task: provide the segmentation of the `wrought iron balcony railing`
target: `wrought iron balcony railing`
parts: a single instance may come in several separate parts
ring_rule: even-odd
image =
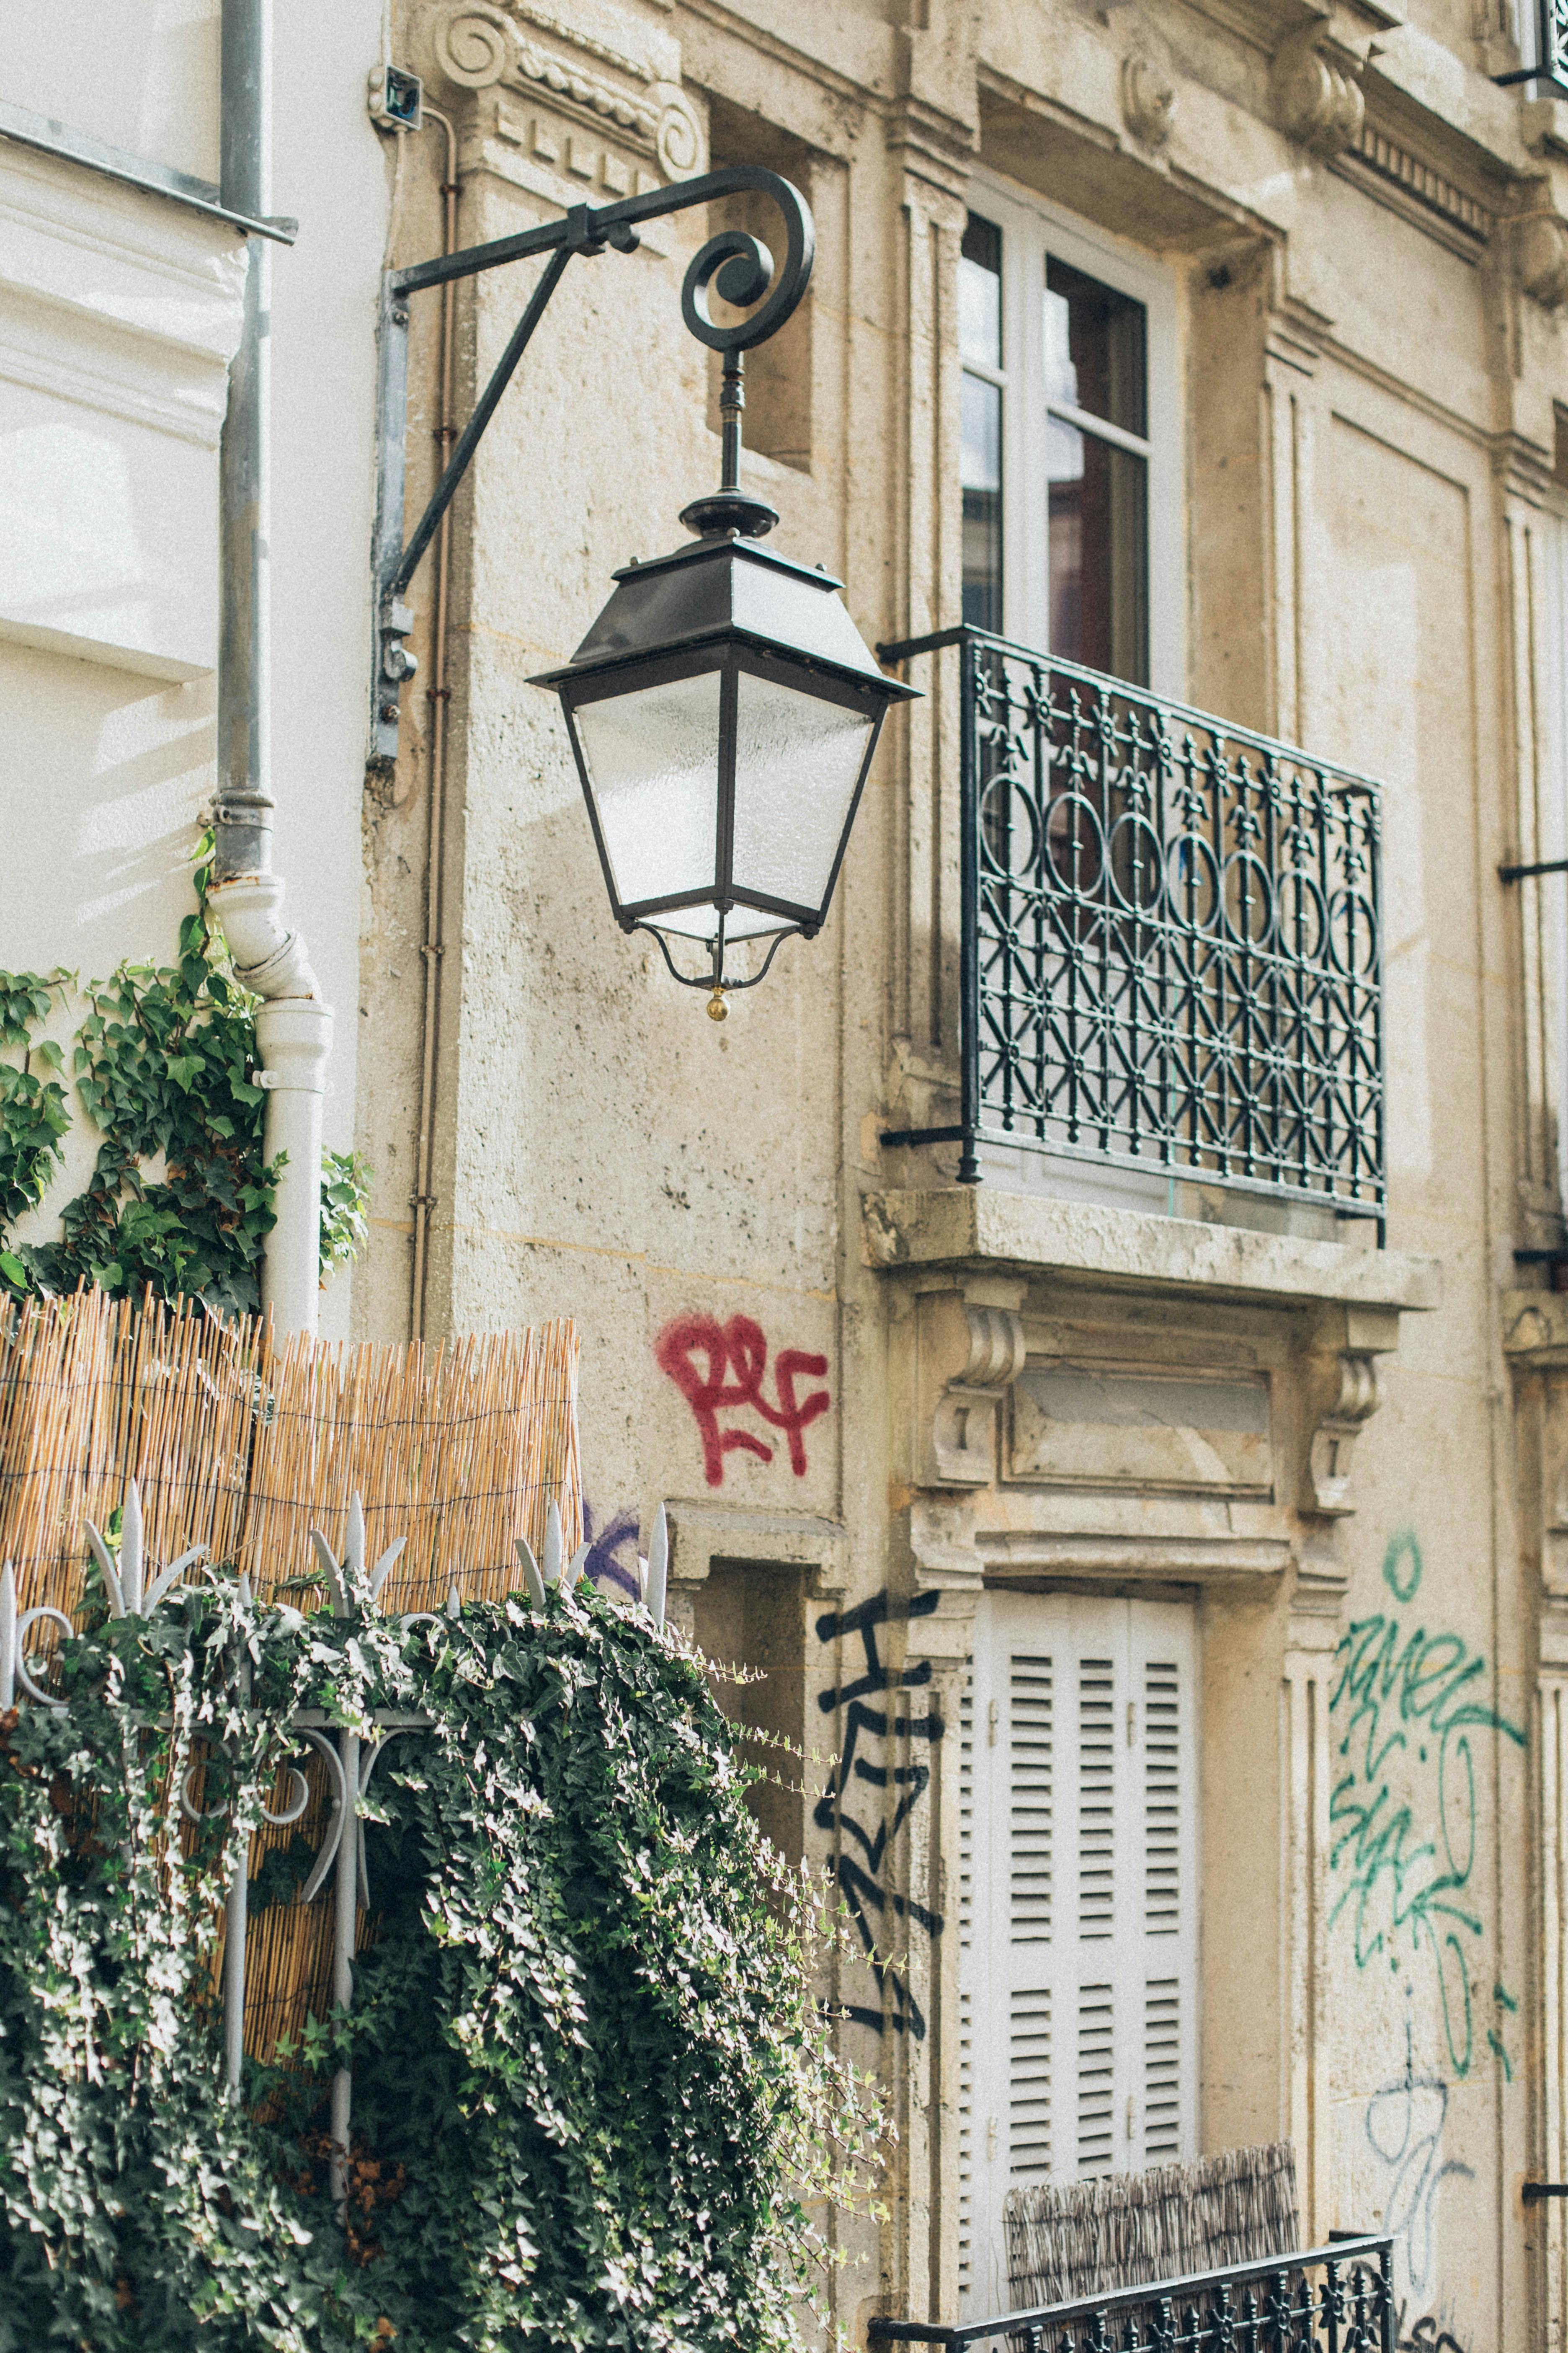
[[[898,2344],[927,2344],[952,2353],[1005,2339],[1017,2353],[1395,2353],[1396,2329],[1392,2275],[1393,2240],[1385,2235],[1342,2239],[1324,2248],[1269,2257],[1186,2277],[1105,2292],[1067,2303],[948,2326],[873,2316],[867,2328],[872,2351]]]
[[[885,663],[955,647],[961,668],[961,1084],[958,1124],[888,1132],[884,1144],[960,1143],[960,1182],[980,1181],[982,1145],[1005,1145],[1320,1202],[1343,1215],[1382,1218],[1384,1202],[1379,788],[1367,778],[1125,683],[965,628],[879,649]]]

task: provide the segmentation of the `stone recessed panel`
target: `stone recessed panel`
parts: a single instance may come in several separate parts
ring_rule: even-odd
[[[1222,1377],[1065,1361],[1026,1367],[1011,1394],[1007,1475],[1014,1482],[1110,1491],[1206,1493],[1267,1501],[1273,1489],[1269,1388],[1266,1375]]]

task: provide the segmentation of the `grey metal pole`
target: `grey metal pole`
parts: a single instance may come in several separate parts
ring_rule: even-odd
[[[359,1873],[358,1808],[360,1778],[360,1740],[358,1735],[345,1728],[338,1737],[343,1780],[343,1819],[335,1865],[334,1894],[333,2007],[342,2015],[352,2007]],[[352,2094],[352,2071],[344,2064],[333,2073],[331,2098],[331,2193],[346,2229]]]
[[[247,1920],[247,1873],[246,1857],[242,1856],[231,1882],[227,1896],[224,1978],[226,2078],[230,2092],[237,2096],[241,2085],[244,2046],[244,1991]]]
[[[270,265],[267,240],[252,236],[248,240],[244,333],[232,370],[220,459],[222,604],[215,880],[266,872],[269,868],[272,810],[267,724],[269,670],[268,569],[268,420],[269,388]],[[255,219],[270,212],[272,0],[221,0],[221,190],[225,205]]]

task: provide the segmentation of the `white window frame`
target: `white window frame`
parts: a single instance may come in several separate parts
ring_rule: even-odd
[[[1186,553],[1180,319],[1177,282],[1173,270],[1140,249],[990,174],[973,174],[967,206],[1002,231],[1002,368],[996,371],[964,359],[965,371],[1000,385],[1003,396],[1003,593],[1005,633],[1018,643],[1048,651],[1047,484],[1045,434],[1029,428],[1047,410],[1041,311],[1047,253],[1143,304],[1147,319],[1149,685],[1155,693],[1185,700]],[[1141,443],[1101,420],[1057,411],[1110,442],[1139,449]]]

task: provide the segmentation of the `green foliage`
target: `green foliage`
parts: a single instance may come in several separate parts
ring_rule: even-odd
[[[236,981],[222,935],[209,920],[202,891],[198,909],[181,923],[178,963],[169,967],[125,963],[109,982],[89,987],[74,1056],[78,1092],[103,1137],[89,1186],[62,1211],[62,1241],[39,1258],[53,1286],[65,1289],[84,1279],[115,1294],[199,1295],[222,1312],[253,1312],[259,1304],[258,1265],[263,1240],[272,1227],[278,1166],[261,1162],[265,1092],[258,1082],[254,1000]],[[163,1156],[163,1180],[149,1179],[146,1164]]]
[[[868,2152],[874,2124],[809,1991],[820,1928],[808,1887],[769,1850],[743,1801],[749,1774],[696,1661],[647,1622],[582,1589],[535,1612],[517,1596],[404,1634],[357,1597],[347,1619],[250,1605],[231,1588],[177,1593],[148,1621],[114,1621],[64,1646],[68,1715],[26,1706],[0,1736],[0,2353],[54,2343],[105,2353],[265,2348],[304,2353],[392,2343],[405,2353],[518,2353],[542,2346],[632,2353],[791,2353],[821,2262],[809,2200],[844,2190]],[[373,1706],[428,1712],[433,1730],[402,1735],[381,1767],[368,1854],[380,1938],[361,1958],[353,2016],[318,2020],[281,2069],[251,2072],[246,2107],[224,2099],[211,1984],[220,1890],[285,1749],[280,1728],[301,1704],[369,1734]],[[351,2208],[345,2232],[325,2186],[327,2072],[346,2048],[355,2073]],[[231,1813],[180,1838],[174,1805],[192,1763],[222,1751],[194,1788]],[[280,1854],[252,1902],[289,1901],[301,1857]]]
[[[61,1072],[61,1049],[51,1039],[33,1045],[32,1029],[47,1018],[51,990],[60,986],[66,975],[0,972],[0,1054],[20,1054],[20,1066],[0,1060],[0,1236],[19,1216],[40,1204],[57,1166],[64,1161],[59,1141],[70,1125]],[[15,1254],[0,1248],[0,1282],[17,1290],[26,1286],[26,1269]]]
[[[368,1237],[369,1183],[374,1173],[363,1155],[325,1151],[322,1155],[321,1244],[321,1271],[323,1284],[337,1269],[356,1260]]]
[[[78,1094],[102,1138],[89,1187],[63,1207],[59,1242],[0,1250],[0,1279],[13,1289],[69,1290],[85,1281],[115,1295],[199,1296],[220,1313],[254,1312],[259,1305],[258,1259],[274,1220],[279,1162],[263,1162],[264,1089],[259,1085],[255,1018],[258,1000],[242,987],[207,899],[211,835],[198,842],[194,875],[197,906],[180,924],[177,962],[168,966],[125,962],[107,982],[89,983],[72,1060]],[[0,1062],[0,1232],[44,1198],[69,1119],[60,1077],[40,1078],[26,1060],[31,1026],[47,1011],[47,989],[64,977],[0,974],[0,1047],[23,1050],[20,1071]],[[355,1257],[367,1234],[368,1166],[353,1153],[323,1155],[321,1279]],[[47,1042],[31,1052],[55,1074],[63,1068],[59,1048]]]

